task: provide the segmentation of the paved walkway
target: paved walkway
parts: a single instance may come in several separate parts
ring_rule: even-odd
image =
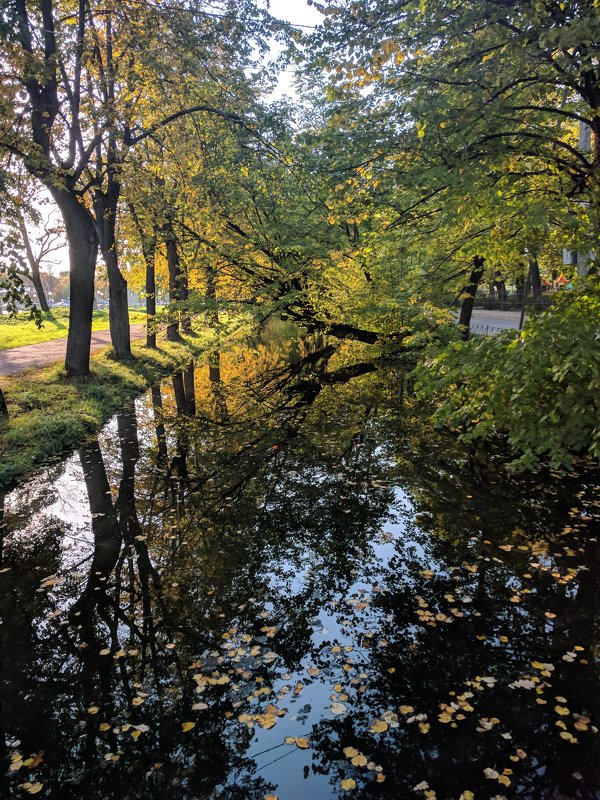
[[[491,329],[519,329],[520,312],[516,311],[505,311],[478,309],[474,309],[472,313],[472,319],[471,321],[472,327],[477,326],[489,327]]]
[[[33,369],[45,366],[65,359],[67,337],[0,351],[0,376],[15,375]],[[90,353],[108,347],[111,343],[109,330],[92,332]],[[131,340],[138,339],[145,337],[145,326],[141,324],[135,324],[130,326]]]

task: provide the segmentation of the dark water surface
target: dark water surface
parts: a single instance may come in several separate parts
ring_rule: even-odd
[[[410,398],[403,372],[391,366],[375,368],[367,351],[290,344],[282,350],[262,346],[219,354],[163,385],[117,416],[95,440],[62,463],[49,468],[1,500],[0,625],[0,796],[107,800],[221,798],[228,800],[366,798],[527,798],[600,798],[598,715],[599,596],[598,475],[510,481],[498,465],[483,462],[435,431]]]

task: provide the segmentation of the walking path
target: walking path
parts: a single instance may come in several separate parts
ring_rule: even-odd
[[[496,310],[474,309],[472,313],[472,327],[477,326],[489,327],[491,329],[518,329],[519,325],[520,315],[520,311],[502,311]]]
[[[15,375],[33,369],[45,366],[65,359],[67,337],[0,351],[0,376]],[[90,352],[94,352],[109,346],[111,342],[109,329],[92,332]],[[145,326],[141,324],[130,325],[131,340],[139,339],[145,337]]]

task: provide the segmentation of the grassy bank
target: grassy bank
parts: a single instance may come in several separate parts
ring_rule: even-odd
[[[38,343],[66,337],[68,333],[69,312],[68,308],[57,308],[49,312],[42,314],[43,326],[39,329],[26,313],[22,313],[13,318],[6,316],[0,316],[0,350]],[[109,328],[109,315],[107,310],[98,310],[93,313],[92,331],[106,330]],[[143,309],[129,309],[130,324],[145,323],[145,313]]]
[[[189,363],[191,357],[200,354],[202,339],[186,339],[184,344],[160,341],[157,350],[148,349],[143,343],[132,343],[134,357],[125,361],[117,361],[112,355],[112,349],[103,350],[92,358],[90,375],[81,379],[66,379],[62,365],[55,365],[18,376],[2,378],[2,387],[9,406],[9,419],[0,421],[0,488],[9,486],[49,459],[63,454],[80,444],[121,408],[151,384],[172,373],[179,366]]]

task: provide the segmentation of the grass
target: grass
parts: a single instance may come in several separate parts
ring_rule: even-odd
[[[115,413],[149,386],[173,372],[203,350],[206,343],[201,338],[185,339],[183,343],[174,343],[160,340],[157,349],[150,349],[140,342],[132,343],[133,358],[125,360],[116,360],[110,347],[92,357],[89,377],[68,380],[61,365],[55,365],[18,376],[2,378],[2,388],[9,407],[9,419],[0,421],[0,488],[6,488],[33,471],[39,465],[65,453],[82,443]]]
[[[57,308],[43,314],[43,327],[38,329],[33,321],[29,319],[27,313],[20,313],[16,318],[0,315],[0,350],[4,350],[25,345],[38,343],[66,337],[68,332],[69,310],[65,308]],[[109,316],[107,310],[94,311],[92,329],[94,331],[105,330],[109,329]],[[145,322],[145,313],[143,309],[129,309],[129,317],[132,324]]]

